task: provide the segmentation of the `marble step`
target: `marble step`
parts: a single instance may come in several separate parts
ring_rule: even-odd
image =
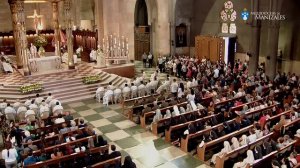
[[[94,95],[85,95],[87,96],[83,96],[71,98],[64,100],[61,101],[63,104],[66,103],[78,102],[79,101],[90,99],[94,98]]]
[[[54,81],[50,83],[45,83],[44,82],[43,87],[45,87],[49,88],[58,86],[62,85],[66,85],[76,83],[82,83],[82,79],[80,78],[74,78],[73,80],[61,81]]]
[[[69,99],[78,98],[80,98],[84,96],[89,96],[93,97],[95,96],[95,92],[94,91],[91,91],[87,92],[82,93],[82,92],[66,95],[62,96],[55,97],[62,102],[69,101]]]

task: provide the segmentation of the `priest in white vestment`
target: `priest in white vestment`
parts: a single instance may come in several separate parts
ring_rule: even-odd
[[[12,67],[8,62],[2,61],[2,63],[1,61],[4,72],[9,73],[13,73],[13,68]]]
[[[97,55],[97,54],[95,50],[93,48],[90,53],[90,61],[96,61],[97,57],[96,59]]]

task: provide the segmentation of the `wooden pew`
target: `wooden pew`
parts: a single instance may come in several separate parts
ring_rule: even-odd
[[[37,130],[45,131],[51,129],[53,130],[55,128],[62,128],[62,125],[65,124],[69,125],[70,123],[70,121],[64,121],[66,122],[56,124],[50,125],[43,127],[37,128],[33,130],[28,131],[31,133],[29,134],[36,134]],[[76,121],[74,122],[78,123],[79,119],[77,118],[73,120]]]
[[[68,155],[63,156],[59,158],[51,159],[44,161],[38,162],[34,164],[27,166],[24,167],[26,168],[39,168],[50,165],[58,164],[58,163],[70,160],[72,160],[83,157],[87,154],[84,152],[78,152],[80,153],[75,153]],[[109,146],[107,145],[105,146],[97,147],[90,149],[90,153],[93,154],[102,152],[101,153],[107,152],[109,150]]]
[[[177,130],[180,129],[187,128],[190,123],[195,123],[200,122],[211,119],[213,117],[218,115],[213,114],[215,115],[212,115],[208,116],[195,120],[196,121],[191,121],[184,123],[172,126],[167,130],[165,130],[165,141],[167,142],[171,142],[171,140],[172,132]]]
[[[248,103],[244,103],[244,104],[238,106],[232,107],[230,109],[231,112],[243,110],[242,109],[246,104],[248,106],[255,103],[260,101],[264,99],[258,99],[260,100],[255,100],[251,102]]]
[[[51,141],[55,140],[59,138],[59,133],[54,134],[56,135],[50,136],[45,137],[45,139],[46,143],[50,141]],[[86,128],[79,128],[79,129],[72,131],[67,132],[61,135],[64,137],[68,135],[69,133],[73,133],[73,134],[77,132],[78,130],[82,130],[81,131],[85,129]],[[37,139],[37,140],[32,141],[32,144],[36,144],[35,145],[40,143],[41,141],[41,139]],[[26,146],[27,145],[29,145],[29,143],[21,143]]]
[[[146,105],[151,107],[152,105],[153,107],[153,102],[149,102],[151,103],[144,103],[144,104],[131,107],[128,111],[128,118],[131,120],[133,120],[134,111],[141,109],[144,109],[142,108]],[[159,105],[163,103],[164,102],[170,102],[173,97],[163,100],[159,101],[157,101],[157,105]]]
[[[123,106],[127,106],[129,104],[133,102],[141,99],[145,99],[151,97],[152,96],[156,97],[160,95],[161,94],[156,93],[155,94],[143,96],[142,97],[138,97],[124,100],[123,99],[122,104]]]
[[[146,128],[146,122],[147,118],[154,116],[155,116],[156,112],[157,111],[152,111],[148,112],[144,113],[145,114],[141,116],[140,119],[141,126],[142,128]],[[160,109],[163,114],[166,110],[170,109],[173,109],[174,105],[170,106],[169,106],[165,108]],[[178,108],[182,106],[186,106],[188,103],[189,102],[185,102],[177,104]]]
[[[107,168],[108,164],[110,168],[110,166],[117,167],[118,164],[121,164],[121,159],[122,157],[121,156],[111,159],[95,164],[90,167],[93,168]]]
[[[156,97],[160,95],[158,94],[154,94],[152,95],[148,95],[140,97],[129,99],[123,100],[122,103],[122,108],[124,113],[127,108],[127,106],[133,106],[133,104],[134,102],[139,100],[142,99],[146,99],[153,96]]]
[[[188,144],[190,140],[198,137],[201,136],[206,133],[211,131],[212,130],[217,129],[219,127],[223,125],[223,123],[220,123],[220,124],[212,126],[212,127],[196,132],[197,133],[187,135],[186,138],[181,138],[181,150],[186,151],[184,152],[188,152]],[[230,124],[235,120],[233,119],[226,122],[228,123],[229,124]]]
[[[45,119],[41,119],[44,121],[48,120],[50,117],[51,120],[54,119],[58,118],[60,116],[49,116],[49,118]],[[23,121],[21,122],[16,123],[19,125],[19,126],[27,124],[27,121]],[[35,124],[37,120],[33,120],[35,121],[31,121],[31,123]],[[63,113],[62,117],[66,116],[64,114]],[[65,111],[64,113],[66,113]],[[70,112],[69,111],[69,113],[70,113]]]
[[[238,97],[233,97],[235,98],[225,100],[215,104],[215,106],[219,106],[227,103],[232,102],[236,100],[245,98],[245,95]]]
[[[94,136],[90,136],[79,139],[77,139],[74,141],[72,141],[56,145],[49,147],[48,147],[44,149],[45,153],[49,153],[54,151],[55,148],[59,148],[67,145],[71,145],[71,146],[76,144],[79,143],[88,142],[89,137],[90,138],[94,138],[95,140],[96,136],[97,135],[92,135]],[[33,155],[38,156],[41,154],[41,150],[36,150],[38,151],[33,151]]]
[[[169,122],[171,119],[171,117],[167,118],[164,118],[160,120],[159,121],[152,124],[152,133],[156,135],[158,135],[158,130],[161,125],[164,125],[164,123]],[[182,116],[185,117],[189,115],[193,115],[198,112],[199,112],[198,108],[197,110],[192,111],[181,114],[177,116],[174,116],[173,119],[176,119]]]
[[[205,154],[206,148],[213,146],[231,138],[244,133],[249,131],[249,130],[253,128],[253,125],[251,125],[246,127],[245,127],[239,130],[238,130],[226,135],[214,140],[210,141],[206,143],[201,147],[197,146],[197,153],[198,157],[201,161],[205,161]]]
[[[214,129],[218,128],[218,127],[223,125],[223,123],[222,123],[220,124],[219,124],[207,129],[199,131],[193,134],[189,134],[185,139],[183,138],[181,138],[181,149],[186,152],[188,151],[188,144],[190,139],[193,139],[198,137]],[[261,112],[266,110],[270,108],[272,108],[273,104],[272,106],[269,106],[264,108],[249,112],[245,113],[245,116],[253,115],[253,114]],[[227,121],[228,124],[230,124],[236,119],[232,119],[232,120]],[[204,155],[203,156],[204,158]]]
[[[295,124],[300,122],[300,118],[298,118],[288,123],[283,126],[283,133],[285,133],[285,131],[290,127],[295,125],[293,124]]]
[[[261,159],[255,160],[253,164],[247,164],[246,168],[259,168],[263,166],[267,160],[271,160],[272,158],[276,157],[277,154],[285,150],[286,150],[296,143],[296,140],[294,140],[294,141],[290,143],[286,146],[281,148],[282,149],[278,149],[278,150],[271,153],[267,155],[263,156],[263,158]]]
[[[248,150],[248,149],[252,149],[256,146],[262,144],[263,142],[264,141],[270,138],[273,134],[274,133],[270,133],[270,134],[264,136],[258,139],[254,142],[240,147],[226,154],[221,156],[217,156],[216,161],[216,163],[215,168],[223,168],[224,166],[225,161],[231,158],[234,158],[240,154],[241,154]]]

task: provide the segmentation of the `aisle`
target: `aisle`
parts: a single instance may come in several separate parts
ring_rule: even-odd
[[[145,130],[138,125],[128,120],[121,114],[122,110],[120,105],[111,105],[106,107],[94,100],[83,101],[64,105],[65,111],[71,111],[74,117],[83,117],[88,123],[88,124],[93,126],[95,131],[99,134],[103,134],[105,139],[109,141],[109,144],[115,144],[122,154],[122,156],[131,155],[136,163],[138,168],[150,168],[154,167],[163,168],[204,168],[208,167],[201,162],[190,155],[167,143],[162,139]]]

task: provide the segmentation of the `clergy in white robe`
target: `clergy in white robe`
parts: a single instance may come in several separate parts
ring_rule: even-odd
[[[114,90],[114,100],[115,104],[119,103],[121,101],[122,95],[122,90],[119,88],[118,88]]]
[[[3,70],[7,73],[12,73],[13,72],[13,68],[12,67],[9,63],[5,62],[2,62]]]
[[[25,114],[25,118],[29,116],[30,115],[35,115],[35,112],[32,110],[27,110]]]
[[[100,99],[104,99],[103,98],[105,91],[104,87],[100,86],[96,91],[96,97],[99,102],[102,100]]]
[[[138,91],[139,97],[141,97],[145,95],[145,86],[143,82],[141,82],[141,83],[138,87]]]
[[[53,97],[51,94],[52,93],[49,93],[47,98],[46,98],[45,102],[48,104],[52,101]]]
[[[129,86],[127,85],[129,84],[125,84],[125,86],[122,91],[123,93],[123,95],[124,99],[128,99],[130,96],[130,92],[131,90]]]
[[[52,113],[62,114],[63,112],[63,107],[62,106],[58,101],[55,106],[54,106],[52,111],[54,112]]]
[[[90,61],[96,61],[97,55],[96,51],[93,49],[92,49],[90,53]]]
[[[108,90],[104,93],[103,100],[103,104],[107,106],[108,106],[109,102],[112,102],[114,92],[112,90]]]
[[[10,104],[8,104],[8,106],[5,108],[4,113],[6,114],[13,113],[11,114],[16,114],[16,110],[14,108],[10,106]]]

